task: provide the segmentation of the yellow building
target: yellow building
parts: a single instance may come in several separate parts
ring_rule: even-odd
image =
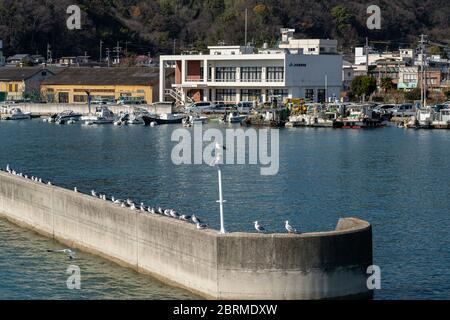
[[[42,81],[54,75],[52,71],[38,67],[26,67],[22,68],[16,67],[2,67],[0,70],[0,101],[9,100],[21,100],[29,98],[36,100],[40,100],[40,86]]]
[[[57,75],[43,82],[41,86],[41,92],[48,102],[67,103],[87,103],[88,99],[88,92],[91,96],[91,100],[139,100],[148,103],[155,102],[154,97],[158,96],[159,70],[152,68],[77,68],[75,67],[66,69]]]

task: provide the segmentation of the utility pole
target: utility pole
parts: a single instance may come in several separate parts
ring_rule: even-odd
[[[103,42],[104,41],[100,40],[100,44],[99,59],[99,63],[103,62],[102,61],[102,48]]]
[[[426,53],[427,35],[422,34],[420,37],[420,42],[421,62],[420,61],[421,69],[421,103],[423,109],[426,106],[427,100],[427,80],[426,59]]]
[[[365,50],[366,60],[366,67],[367,71],[366,74],[368,77],[369,73],[369,41],[367,36],[366,38]]]
[[[116,64],[120,65],[120,54],[122,47],[121,49],[120,44],[118,40],[116,48],[115,46],[114,49],[115,54],[116,52]]]
[[[49,43],[47,43],[47,63],[50,63],[51,65],[52,61],[52,53],[50,49],[51,48]]]
[[[173,55],[176,55],[176,41],[178,40],[174,39],[173,44]]]
[[[244,45],[247,46],[247,40],[248,24],[248,10],[246,7],[245,12],[245,41]]]
[[[110,66],[110,50],[108,47],[106,50],[107,57],[108,69]]]

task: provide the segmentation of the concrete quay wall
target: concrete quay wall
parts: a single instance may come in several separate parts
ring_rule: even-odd
[[[89,251],[141,272],[149,274],[172,285],[180,286],[207,298],[218,299],[323,299],[353,297],[371,298],[372,292],[366,287],[366,268],[372,264],[372,231],[369,223],[355,218],[340,219],[335,231],[297,235],[275,234],[231,233],[223,235],[214,230],[197,230],[195,225],[161,216],[130,210],[99,199],[54,186],[49,186],[0,171],[0,215],[18,224],[55,239],[71,247]]]

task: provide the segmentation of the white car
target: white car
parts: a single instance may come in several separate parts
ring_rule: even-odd
[[[193,112],[200,112],[205,110],[209,110],[214,108],[214,104],[211,102],[197,102],[185,107],[185,111],[188,113]]]

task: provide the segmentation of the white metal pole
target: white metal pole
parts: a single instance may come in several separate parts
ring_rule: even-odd
[[[222,185],[222,181],[221,170],[220,165],[217,165],[218,170],[218,174],[219,192],[219,196],[220,214],[220,220],[221,226],[220,233],[224,234],[226,231],[224,225],[223,205],[223,200]]]

